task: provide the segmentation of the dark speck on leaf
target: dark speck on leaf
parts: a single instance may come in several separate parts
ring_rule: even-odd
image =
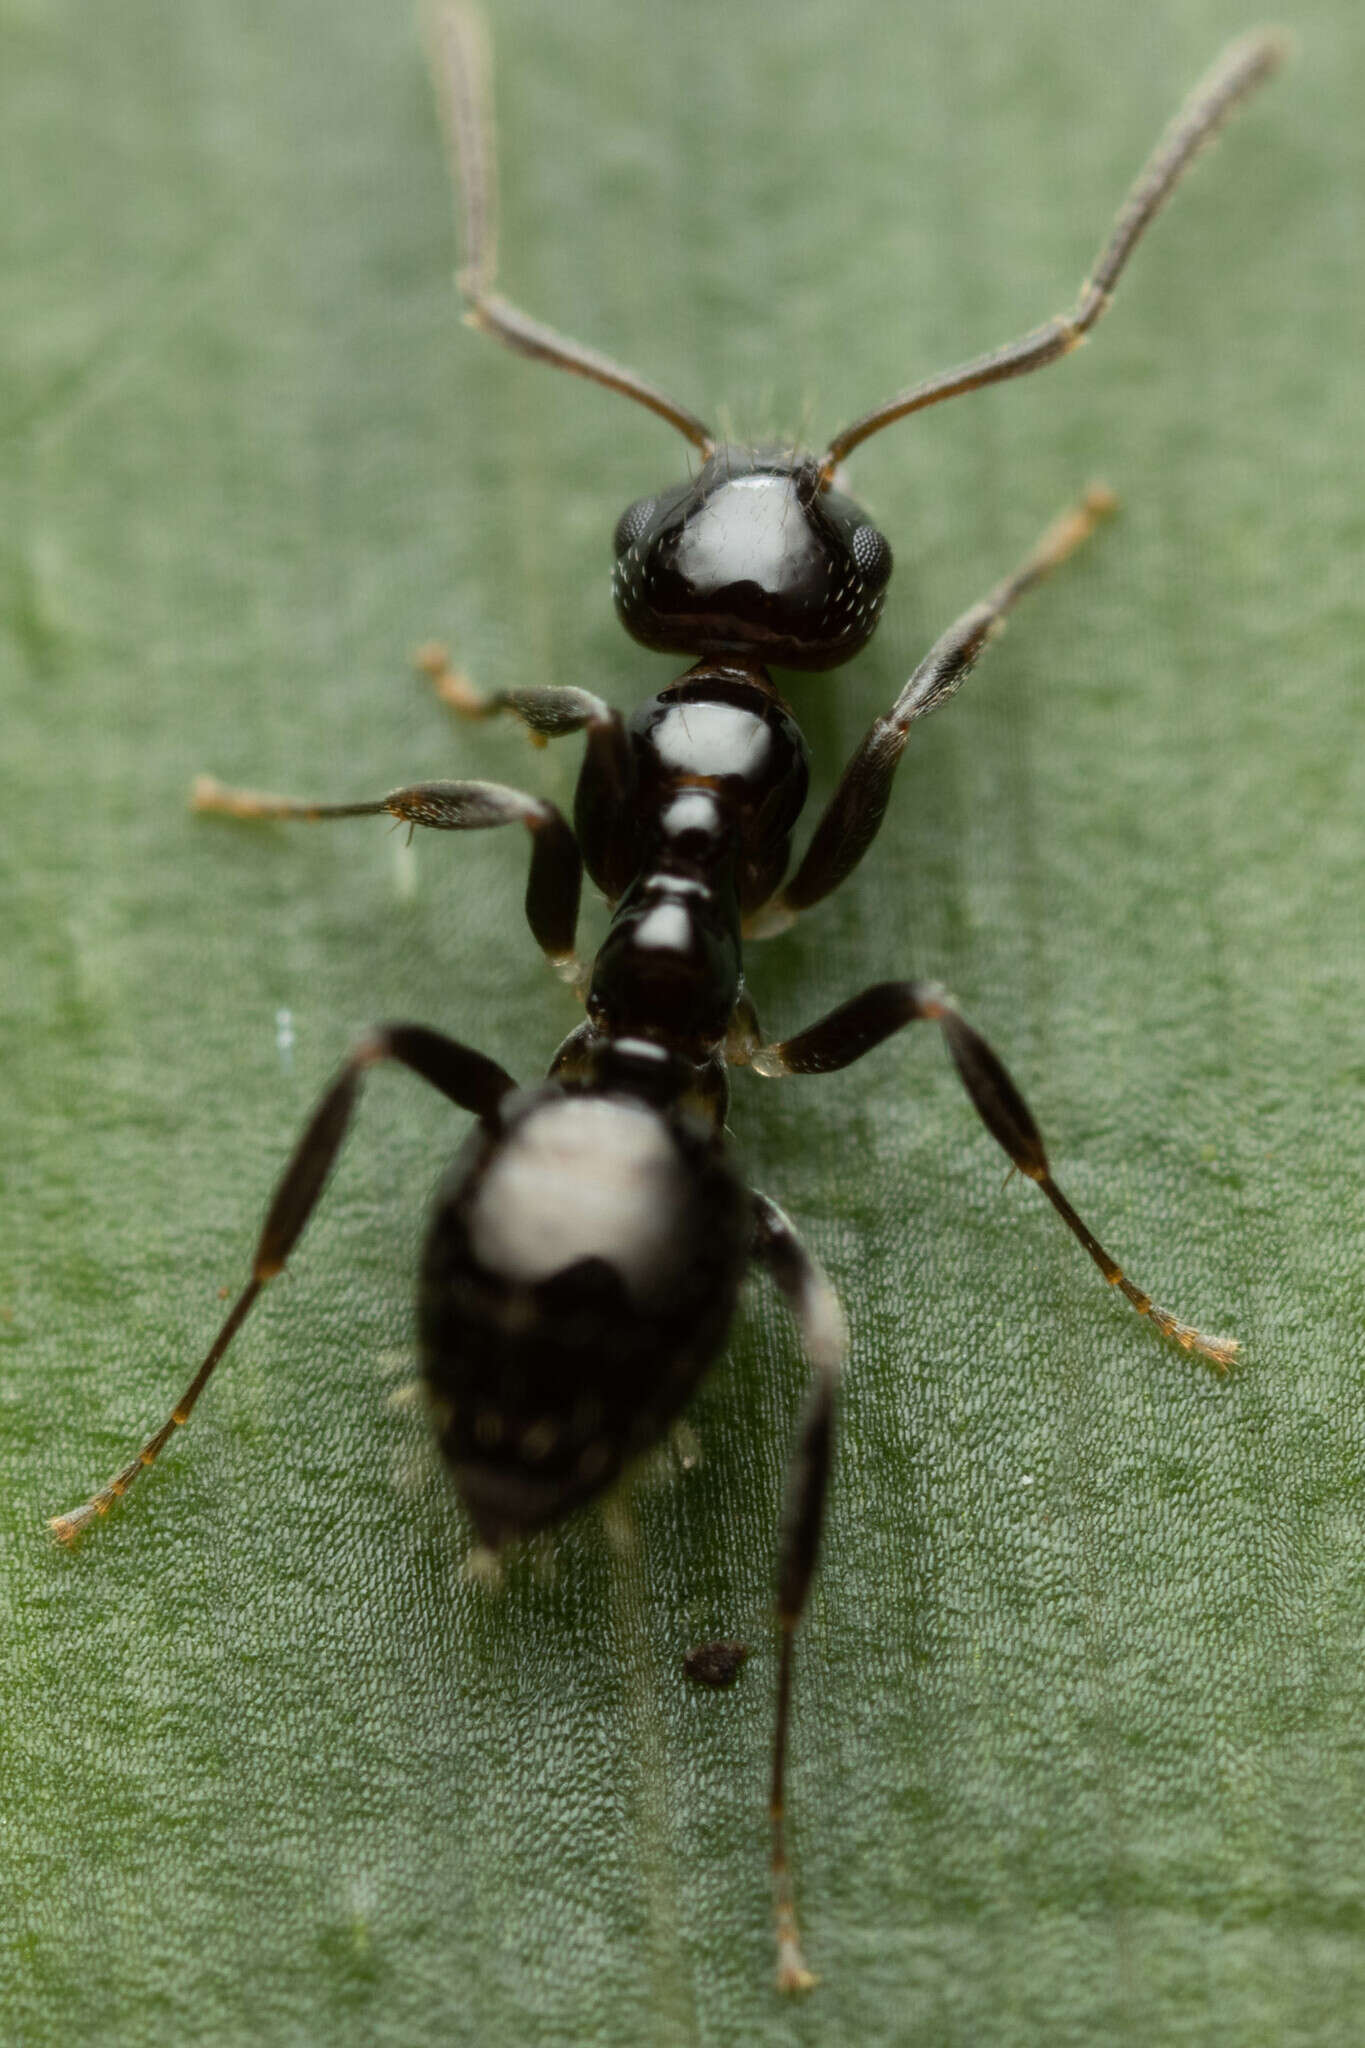
[[[686,1676],[694,1682],[714,1688],[727,1687],[734,1682],[749,1653],[749,1646],[743,1642],[723,1640],[697,1645],[683,1657],[683,1668]]]

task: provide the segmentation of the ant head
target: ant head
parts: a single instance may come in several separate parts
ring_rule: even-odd
[[[889,543],[852,500],[827,486],[819,459],[724,445],[709,453],[697,477],[630,506],[616,526],[613,592],[620,619],[635,639],[656,650],[806,670],[822,670],[842,665],[865,646],[880,616],[892,563]]]

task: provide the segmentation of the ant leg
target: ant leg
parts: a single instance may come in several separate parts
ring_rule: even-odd
[[[927,1020],[939,1024],[959,1076],[984,1124],[1020,1172],[1038,1185],[1066,1225],[1108,1281],[1166,1337],[1225,1372],[1238,1352],[1237,1340],[1208,1336],[1164,1309],[1131,1282],[1066,1199],[1053,1178],[1041,1134],[1019,1090],[994,1050],[968,1025],[942,987],[928,982],[903,981],[875,984],[790,1040],[750,1049],[749,1062],[759,1074],[770,1077],[831,1072],[848,1066],[912,1021]]]
[[[492,696],[479,690],[464,670],[453,665],[448,648],[442,642],[432,641],[421,645],[413,654],[413,666],[428,679],[439,701],[462,719],[476,719],[494,716],[501,710],[510,708],[502,694]],[[534,745],[545,745],[545,737],[533,730],[530,735]]]
[[[519,821],[531,832],[533,847],[524,909],[532,934],[556,972],[573,984],[584,972],[574,948],[581,887],[582,864],[573,832],[555,805],[503,785],[479,781],[418,783],[395,791],[376,801],[346,804],[323,804],[230,787],[209,776],[197,777],[190,800],[195,810],[243,819],[317,821],[386,814],[411,826],[447,830],[487,829]]]
[[[503,1096],[517,1085],[509,1074],[488,1057],[427,1027],[396,1023],[375,1027],[357,1046],[315,1109],[276,1186],[255,1251],[251,1274],[195,1374],[165,1422],[145,1440],[135,1457],[81,1507],[51,1519],[50,1526],[61,1541],[72,1545],[90,1523],[107,1512],[146,1467],[152,1465],[178,1426],[186,1423],[202,1391],[266,1283],[282,1272],[321,1196],[350,1125],[366,1069],[385,1060],[397,1061],[455,1103],[489,1123]]]
[[[772,1873],[780,1990],[808,1990],[815,1981],[802,1955],[785,1845],[785,1774],[795,1638],[814,1576],[832,1460],[834,1406],[847,1340],[844,1318],[837,1298],[820,1265],[805,1248],[786,1215],[767,1198],[755,1194],[753,1257],[765,1264],[798,1323],[814,1376],[789,1463],[786,1501],[779,1550],[777,1605],[782,1638],[771,1778]]]
[[[549,740],[586,731],[586,745],[575,798],[575,824],[585,866],[613,905],[634,878],[638,845],[633,803],[634,773],[622,714],[592,693],[574,687],[527,687],[492,693],[481,693],[462,672],[452,668],[445,648],[433,642],[417,651],[416,666],[430,677],[441,701],[465,718],[482,719],[509,712],[522,720],[534,745],[544,746]]]
[[[452,2],[434,7],[429,16],[429,61],[448,143],[453,181],[460,198],[464,262],[456,278],[467,307],[466,321],[515,352],[595,381],[626,396],[662,417],[707,456],[715,449],[714,435],[699,419],[622,365],[534,320],[495,291],[497,228],[497,191],[486,24],[475,8]]]
[[[523,720],[533,744],[543,747],[550,739],[570,735],[587,728],[589,732],[621,727],[620,715],[594,694],[574,687],[534,686],[491,693],[480,691],[463,671],[452,666],[446,646],[433,641],[418,649],[413,660],[418,670],[429,678],[440,701],[464,719],[478,720],[509,712]]]
[[[1111,303],[1113,292],[1136,244],[1199,152],[1241,102],[1274,74],[1289,52],[1288,38],[1274,30],[1260,30],[1242,37],[1228,46],[1176,115],[1129,192],[1070,314],[1052,319],[1025,336],[904,391],[853,422],[833,438],[821,461],[821,478],[826,486],[852,449],[894,421],[946,399],[1039,369],[1071,352],[1083,342]]]
[[[962,684],[1014,605],[1088,538],[1100,520],[1114,511],[1117,501],[1106,487],[1097,485],[1053,521],[1020,566],[988,596],[965,611],[930,649],[887,714],[875,720],[848,764],[820,820],[795,875],[769,905],[757,912],[750,928],[751,935],[767,935],[788,927],[796,915],[836,890],[860,862],[878,833],[890,798],[893,781],[913,723],[944,705]]]
[[[446,649],[433,643],[417,650],[417,667],[431,678],[441,701],[465,719],[491,719],[506,710],[526,724],[533,746],[583,731],[588,735],[572,811],[585,868],[613,906],[633,882],[640,842],[634,819],[634,767],[622,715],[589,690],[551,687],[483,692],[451,665]]]

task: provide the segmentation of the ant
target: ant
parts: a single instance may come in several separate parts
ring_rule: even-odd
[[[1191,96],[1137,178],[1071,314],[895,396],[840,430],[820,455],[722,444],[699,419],[625,368],[531,319],[495,290],[495,174],[482,23],[461,6],[445,6],[435,18],[434,61],[462,202],[466,320],[512,350],[604,385],[659,415],[698,451],[696,474],[631,504],[615,526],[613,594],[623,625],[645,647],[686,655],[694,665],[627,718],[587,690],[544,687],[481,694],[434,649],[419,658],[445,701],[468,718],[514,713],[537,741],[584,734],[572,829],[553,804],[508,786],[474,781],[417,783],[370,802],[321,805],[198,782],[196,808],[242,817],[310,820],[387,816],[413,827],[458,831],[522,824],[532,838],[525,917],[546,958],[583,996],[587,1016],[557,1050],[543,1085],[523,1089],[488,1055],[421,1024],[385,1023],[367,1032],[322,1097],[275,1187],[247,1281],[173,1412],[105,1488],[51,1525],[67,1544],[109,1509],[184,1423],[264,1286],[283,1270],[331,1175],[369,1069],[395,1061],[477,1120],[435,1194],[416,1286],[420,1360],[436,1436],[481,1546],[495,1553],[593,1500],[666,1432],[724,1345],[746,1269],[761,1265],[787,1300],[810,1364],[811,1384],[791,1452],[777,1576],[780,1655],[771,1772],[771,1857],[780,1988],[808,1988],[784,1841],[786,1760],[796,1637],[814,1574],[831,1466],[836,1393],[847,1344],[843,1315],[829,1281],[783,1211],[744,1181],[725,1140],[729,1066],[772,1077],[837,1071],[917,1020],[936,1024],[974,1108],[1015,1168],[1036,1184],[1108,1281],[1166,1337],[1225,1371],[1238,1349],[1162,1309],[1127,1277],[1057,1186],[1037,1124],[999,1057],[935,983],[908,979],[875,984],[792,1037],[765,1040],[743,978],[741,940],[780,931],[847,881],[877,836],[912,725],[949,701],[1016,602],[1084,540],[1113,500],[1097,488],[1053,524],[1018,569],[944,632],[853,754],[790,880],[791,837],[808,793],[807,747],[768,670],[832,671],[862,651],[879,621],[892,565],[890,545],[841,485],[843,459],[890,423],[951,397],[1042,368],[1079,346],[1103,314],[1136,244],[1205,141],[1283,59],[1283,39],[1263,31],[1234,42]],[[611,906],[610,929],[589,967],[575,951],[583,868]]]

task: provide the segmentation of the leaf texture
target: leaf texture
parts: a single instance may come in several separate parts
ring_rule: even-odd
[[[506,357],[459,326],[449,201],[415,24],[374,0],[258,7],[8,0],[0,8],[0,369],[1,1378],[5,1548],[0,1939],[8,2038],[25,2043],[568,2043],[1227,2044],[1356,2042],[1365,1987],[1362,1053],[1362,85],[1358,21],[1345,0],[1289,7],[1298,60],[1230,129],[1150,236],[1094,342],[1074,361],[895,428],[857,454],[852,481],[898,552],[892,600],[874,648],[846,673],[791,682],[822,793],[929,642],[1097,474],[1123,514],[1022,610],[947,714],[916,731],[884,834],[845,892],[753,955],[749,986],[775,1036],[890,975],[942,977],[1028,1094],[1069,1197],[1157,1299],[1245,1344],[1224,1383],[1161,1345],[1111,1293],[979,1128],[930,1033],[819,1081],[737,1079],[731,1122],[755,1182],[791,1210],[843,1292],[854,1338],[824,1565],[798,1662],[790,1803],[798,1893],[819,1989],[797,2006],[772,1992],[764,1804],[775,1663],[769,1603],[782,1470],[803,1376],[784,1314],[757,1286],[688,1426],[609,1514],[577,1520],[490,1594],[461,1575],[468,1537],[412,1405],[411,1274],[425,1199],[463,1124],[397,1074],[376,1076],[323,1212],[157,1471],[71,1556],[42,1527],[108,1475],[167,1411],[241,1280],[278,1162],[355,1033],[380,1016],[438,1024],[532,1080],[576,1016],[522,928],[523,847],[498,834],[407,846],[377,822],[256,829],[189,815],[193,774],[344,801],[436,776],[485,776],[570,802],[576,743],[533,754],[513,731],[451,727],[407,666],[414,645],[441,636],[486,686],[574,682],[627,706],[671,678],[611,617],[606,546],[620,508],[684,469],[682,444],[603,392]],[[747,437],[820,439],[884,395],[1067,306],[1128,179],[1181,94],[1243,20],[1225,0],[912,10],[874,0],[759,10],[505,3],[495,11],[506,290]],[[716,1636],[753,1648],[729,1691],[689,1687],[682,1654]]]

